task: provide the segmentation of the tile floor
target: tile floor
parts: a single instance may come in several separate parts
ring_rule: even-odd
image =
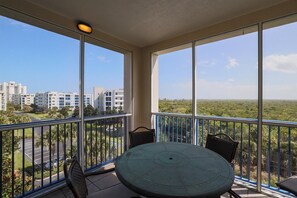
[[[98,191],[112,187],[112,186],[120,184],[120,182],[116,176],[115,172],[110,172],[112,173],[107,173],[103,175],[90,176],[86,178],[86,181],[88,186],[89,194],[91,194],[97,191]],[[265,194],[259,193],[251,189],[246,187],[241,184],[234,184],[232,188],[232,189],[242,197],[245,198],[258,198],[275,197],[273,198],[290,197],[288,196],[280,195],[280,194],[273,192],[266,191]],[[41,196],[41,197],[48,198],[72,198],[73,196],[71,192],[68,188],[67,186],[66,186],[62,188],[45,196]],[[221,198],[229,198],[229,194],[225,193],[227,194],[222,195]]]

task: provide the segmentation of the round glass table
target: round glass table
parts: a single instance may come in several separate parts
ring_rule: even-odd
[[[218,197],[228,191],[232,186],[234,179],[234,173],[232,168],[226,160],[218,154],[208,149],[190,144],[178,143],[151,143],[138,146],[128,150],[116,161],[116,166],[115,170],[120,181],[129,188],[143,196],[152,197]]]

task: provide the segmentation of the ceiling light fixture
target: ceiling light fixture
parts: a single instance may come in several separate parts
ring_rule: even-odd
[[[85,33],[89,33],[88,34],[92,33],[92,27],[89,25],[85,23],[80,22],[77,24],[77,28],[81,31]]]

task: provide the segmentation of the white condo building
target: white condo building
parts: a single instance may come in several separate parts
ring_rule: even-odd
[[[27,106],[25,105],[30,106],[32,104],[34,104],[35,98],[35,94],[21,94],[20,97],[20,104],[22,109],[25,107],[23,106]]]
[[[4,92],[0,91],[0,111],[6,111],[6,98]]]
[[[74,108],[79,106],[79,94],[75,93],[54,92],[53,92],[47,92],[43,93],[36,93],[35,98],[35,104],[40,107],[44,107],[50,109],[54,108],[55,107],[59,109],[61,109],[64,107],[69,107],[70,109],[74,109]],[[87,105],[92,105],[93,107],[93,98],[92,94],[85,94],[84,97],[84,103],[87,107]]]
[[[0,83],[0,91],[4,92],[7,98],[7,101],[13,102],[13,95],[18,94],[27,94],[27,87],[22,85],[21,83],[17,83],[13,81],[9,81],[11,82],[6,82]]]
[[[94,99],[94,108],[100,109],[98,110],[100,111],[104,111],[113,110],[113,109],[117,111],[125,109],[124,108],[124,91],[123,89],[107,90],[101,87],[94,87],[94,93],[93,91]]]
[[[22,110],[25,105],[31,106],[29,105],[34,104],[35,96],[35,94],[13,94],[12,97],[12,103],[17,105],[21,105]]]
[[[7,102],[11,102],[15,104],[20,104],[20,95],[23,94],[27,94],[27,87],[22,85],[22,84],[14,82],[15,81],[9,81],[11,82],[6,82],[0,83],[0,91],[1,93],[0,98],[1,96],[0,103],[0,110],[6,110]]]
[[[101,87],[94,87],[93,91],[94,101],[94,108],[99,110],[100,112],[104,111],[104,99],[105,95],[104,92],[105,94],[105,89]]]

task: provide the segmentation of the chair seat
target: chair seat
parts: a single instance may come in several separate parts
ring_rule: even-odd
[[[113,186],[109,188],[99,191],[93,193],[87,196],[87,198],[99,198],[97,197],[104,198],[124,198],[139,197],[139,195],[130,190],[122,184],[118,184],[118,185]]]
[[[294,194],[296,197],[297,195],[297,176],[292,176],[278,183],[275,184],[280,187],[282,189]]]

